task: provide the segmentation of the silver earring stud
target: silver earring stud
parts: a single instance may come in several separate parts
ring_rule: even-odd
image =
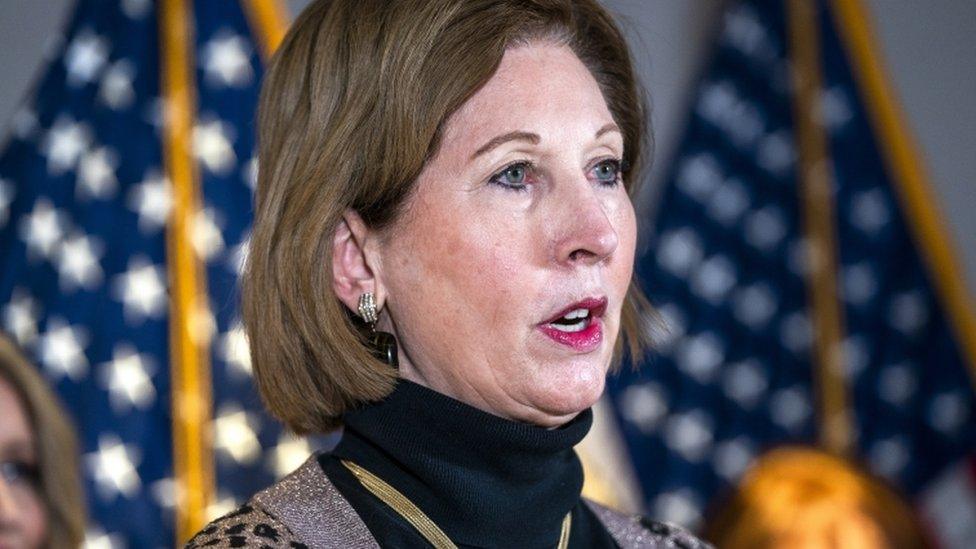
[[[358,310],[359,316],[366,322],[370,324],[375,323],[378,318],[374,295],[370,292],[365,292],[359,297]]]
[[[373,355],[395,369],[398,368],[398,354],[396,338],[390,333],[376,330],[375,323],[378,317],[374,294],[370,292],[365,292],[359,297],[358,310],[359,315],[369,326],[370,333],[367,337],[367,345]]]

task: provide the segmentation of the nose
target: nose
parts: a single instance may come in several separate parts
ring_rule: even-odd
[[[600,190],[595,188],[591,182],[584,180],[583,184],[570,186],[559,200],[562,205],[558,213],[559,225],[560,229],[556,239],[556,252],[558,262],[567,265],[590,265],[597,264],[609,258],[617,248],[619,241],[618,233],[608,214],[605,199],[601,199]]]

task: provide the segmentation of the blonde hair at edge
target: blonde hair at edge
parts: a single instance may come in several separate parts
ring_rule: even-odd
[[[909,507],[884,483],[859,470],[847,461],[821,451],[799,447],[787,447],[771,451],[757,461],[744,478],[736,492],[718,508],[719,513],[706,529],[705,538],[723,549],[783,548],[836,549],[913,549],[929,547],[921,528]]]
[[[332,238],[345,210],[353,208],[370,228],[381,230],[391,227],[424,166],[438,149],[441,129],[447,118],[492,77],[506,49],[536,41],[567,45],[588,68],[600,86],[609,109],[624,136],[625,185],[632,198],[636,194],[642,160],[648,148],[644,104],[626,43],[609,14],[594,0],[317,0],[296,19],[273,59],[262,87],[258,117],[259,171],[251,245],[242,284],[243,317],[248,332],[256,381],[267,408],[297,433],[330,431],[339,425],[342,413],[362,402],[380,399],[392,391],[397,371],[371,357],[354,318],[332,291]],[[621,337],[616,343],[615,360],[619,360],[625,344],[632,356],[639,356],[643,342],[640,320],[649,306],[633,284],[623,311]]]
[[[47,512],[48,526],[46,547],[56,549],[78,547],[84,539],[85,514],[78,465],[76,436],[67,414],[42,376],[7,337],[0,335],[0,377],[12,386],[26,412],[32,427],[38,462],[40,496]]]

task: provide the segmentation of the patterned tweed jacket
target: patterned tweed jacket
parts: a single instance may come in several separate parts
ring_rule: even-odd
[[[233,512],[214,521],[187,543],[186,549],[209,547],[245,547],[311,549],[341,548],[346,549],[371,549],[380,547],[364,523],[327,477],[319,464],[316,456],[312,456],[292,474],[252,497],[250,501]],[[699,540],[687,532],[675,526],[621,514],[593,502],[586,502],[622,549],[653,548],[710,549],[710,545]]]

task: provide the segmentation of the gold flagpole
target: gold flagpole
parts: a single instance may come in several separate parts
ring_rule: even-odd
[[[799,151],[799,171],[803,224],[807,247],[807,282],[814,341],[814,383],[818,391],[821,446],[839,455],[847,455],[851,444],[851,430],[842,346],[845,331],[843,310],[840,306],[837,281],[835,215],[831,189],[833,170],[827,146],[827,137],[821,122],[821,104],[822,82],[818,19],[815,3],[808,0],[790,0],[788,7],[790,50],[793,66],[795,135]]]
[[[192,5],[188,0],[163,0],[160,5],[161,75],[165,118],[163,151],[166,175],[172,186],[173,206],[167,230],[167,259],[170,294],[170,338],[174,475],[176,495],[176,525],[178,542],[185,541],[206,523],[208,507],[214,495],[214,480],[211,426],[211,389],[209,356],[210,328],[205,270],[193,246],[192,238],[194,223],[200,211],[199,176],[192,152],[192,133],[196,110],[193,46],[194,40]]]

